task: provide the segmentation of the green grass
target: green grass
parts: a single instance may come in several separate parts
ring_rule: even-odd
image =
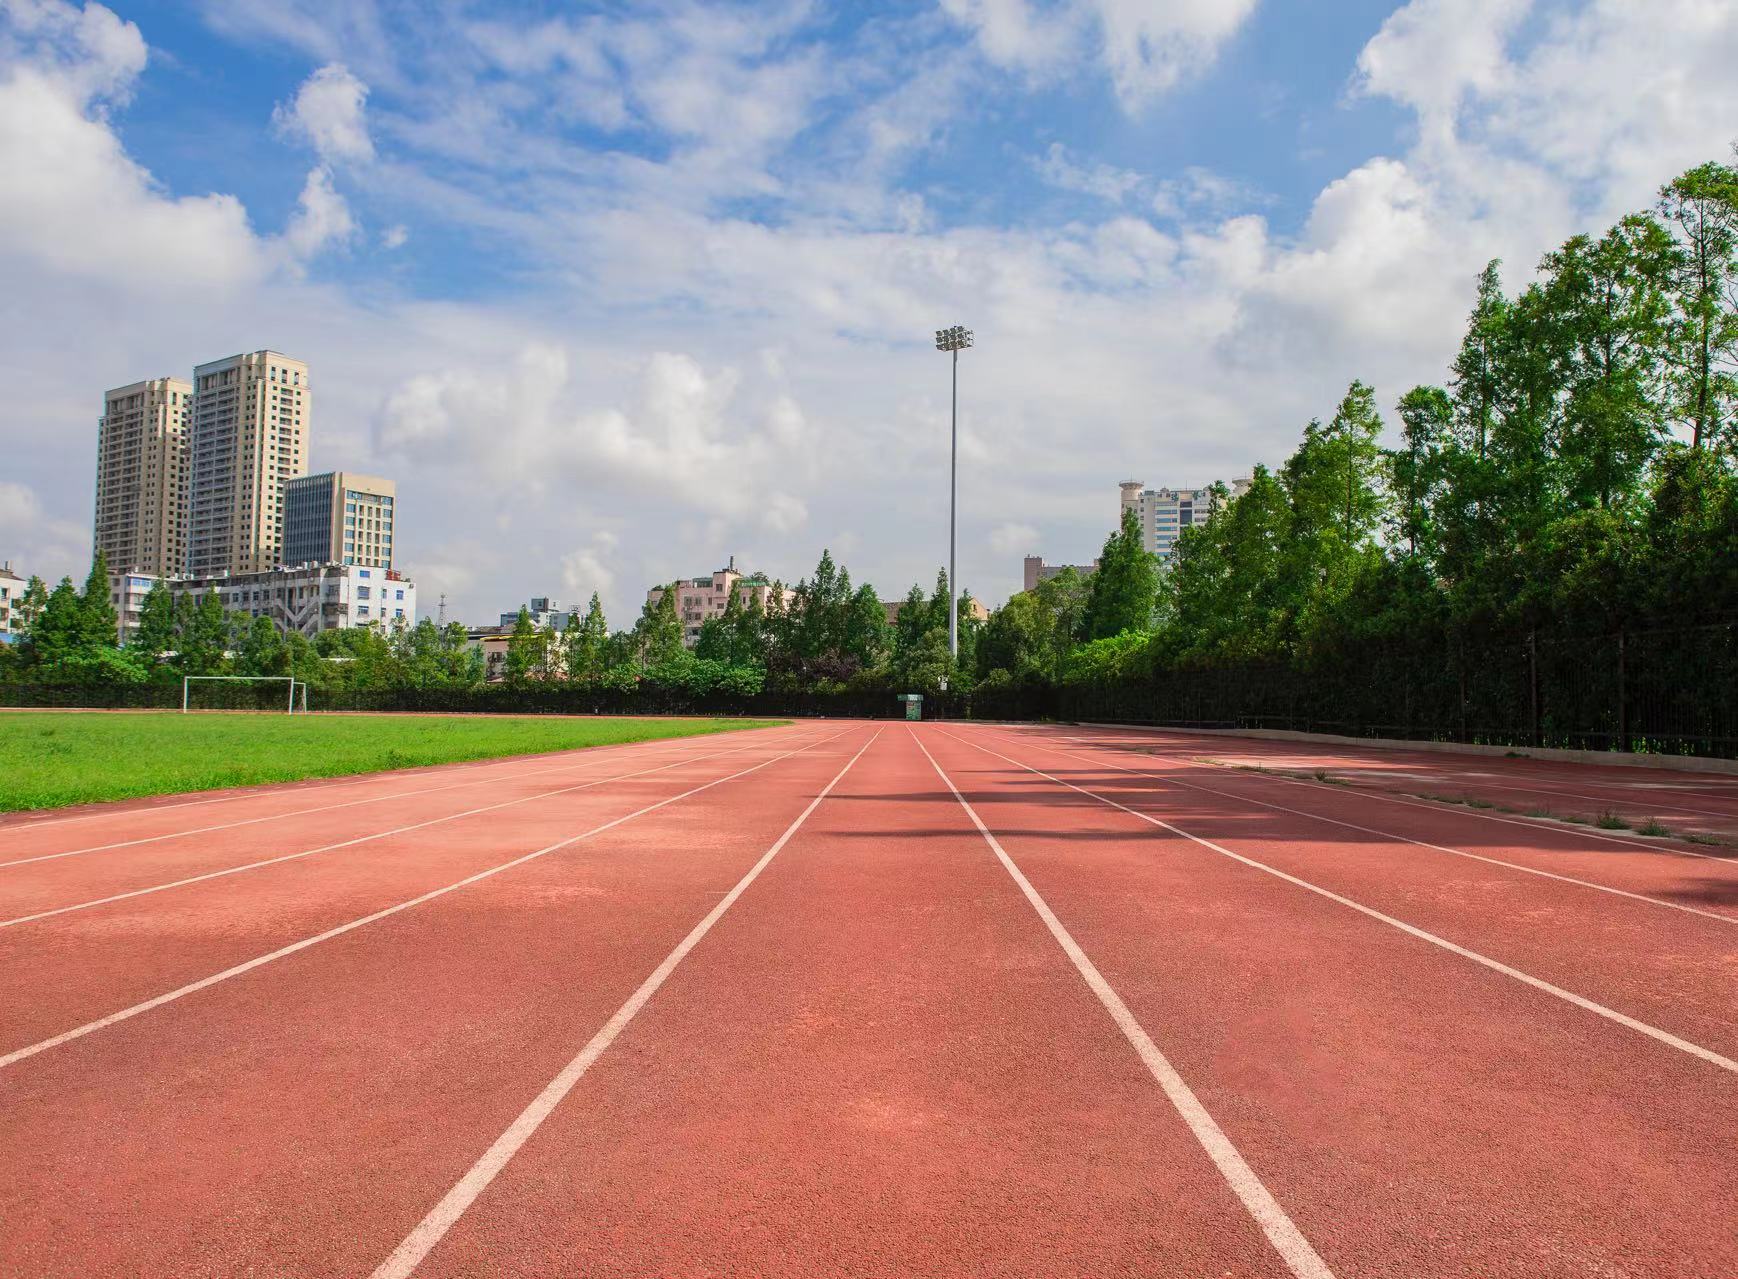
[[[229,714],[184,716],[173,712],[127,714],[51,713],[0,713],[0,811],[60,807],[72,804],[424,766],[433,764],[717,733],[784,722],[767,720],[416,716]]]
[[[1596,819],[1596,824],[1600,829],[1617,830],[1626,830],[1630,828],[1630,823],[1613,809],[1606,809],[1601,812]]]

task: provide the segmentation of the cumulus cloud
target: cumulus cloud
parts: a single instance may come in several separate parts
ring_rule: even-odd
[[[1055,74],[1089,57],[1099,62],[1126,110],[1140,111],[1156,97],[1211,66],[1223,45],[1238,32],[1257,6],[1258,0],[1173,0],[1157,5],[1148,0],[1074,0],[1058,6],[1041,7],[1024,0],[941,0],[944,12],[970,29],[985,57],[995,64],[1037,75]]]
[[[310,171],[298,201],[298,206],[286,229],[285,240],[299,258],[309,258],[328,246],[345,243],[353,237],[358,228],[347,203],[334,187],[330,170],[321,165]]]
[[[359,162],[373,159],[374,150],[365,115],[368,87],[341,64],[331,63],[319,68],[300,86],[293,101],[274,108],[273,121],[283,135],[306,142],[327,163],[340,161]]]

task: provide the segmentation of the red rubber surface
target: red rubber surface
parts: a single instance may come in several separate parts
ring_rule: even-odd
[[[1278,744],[1062,728],[826,723],[275,789],[203,806],[138,808],[0,828],[0,862],[122,845],[0,868],[0,920],[378,834],[365,842],[0,928],[0,1058],[256,959],[278,957],[0,1067],[0,1276],[369,1276],[476,1167],[490,1173],[416,1258],[416,1275],[1062,1275],[1277,1276],[1293,1274],[1193,1118],[1141,1057],[936,769],[938,765],[1332,1276],[1730,1276],[1738,1272],[1738,865],[1680,844],[1600,842],[1597,833],[1194,764]],[[497,1166],[485,1154],[608,1024],[616,1036]],[[1502,760],[1502,782],[1607,794],[1611,771]],[[1381,753],[1283,743],[1303,772],[1382,766]],[[1712,812],[1731,794],[1719,778],[1646,777]],[[411,906],[404,903],[614,821],[610,828]],[[281,949],[397,906],[405,908],[286,954]],[[729,906],[686,953],[676,948],[724,902]]]

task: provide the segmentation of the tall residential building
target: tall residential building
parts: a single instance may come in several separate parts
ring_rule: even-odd
[[[1145,549],[1163,561],[1169,561],[1175,541],[1182,530],[1198,523],[1204,523],[1211,511],[1212,494],[1208,488],[1192,489],[1145,489],[1141,480],[1121,482],[1121,510],[1134,509],[1140,521]],[[1234,499],[1247,489],[1249,481],[1241,478],[1230,485],[1229,496]]]
[[[338,471],[298,477],[285,483],[284,536],[281,557],[282,564],[335,563],[382,569],[392,569],[396,489],[392,481],[352,472]]]
[[[182,572],[186,565],[189,426],[194,388],[177,378],[157,378],[106,391],[98,438],[93,544],[114,571],[137,571],[157,575]]]
[[[197,366],[194,372],[195,401],[190,433],[190,522],[187,572],[194,576],[270,571],[283,559],[284,487],[289,480],[306,474],[310,394],[307,364],[264,349]]]

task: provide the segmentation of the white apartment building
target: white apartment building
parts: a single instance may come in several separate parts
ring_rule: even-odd
[[[104,392],[104,411],[98,426],[93,544],[114,572],[136,571],[156,575],[184,572],[187,556],[187,514],[189,471],[189,432],[194,390],[187,381],[168,377],[138,382]]]
[[[559,631],[564,630],[575,610],[564,608],[550,597],[530,597],[526,607],[530,622],[537,629]],[[509,631],[517,625],[518,609],[510,612],[499,614],[500,627]]]
[[[773,591],[772,583],[762,574],[744,575],[736,569],[733,555],[725,567],[708,576],[683,579],[676,582],[678,616],[682,624],[684,646],[691,648],[698,642],[701,626],[707,618],[722,615],[733,590],[745,605],[756,599],[765,610]],[[667,587],[657,586],[647,591],[646,600],[649,605],[658,606]],[[785,588],[781,597],[781,603],[789,604],[792,592]]]
[[[1210,513],[1211,493],[1208,488],[1188,489],[1146,489],[1142,481],[1133,480],[1120,483],[1121,510],[1135,509],[1140,522],[1145,549],[1163,562],[1168,561],[1177,538],[1182,530],[1205,521]],[[1247,490],[1250,481],[1241,478],[1230,485],[1230,497],[1234,499]]]
[[[352,472],[337,471],[291,478],[284,484],[283,542],[282,563],[327,562],[386,570],[393,569],[393,548],[396,519],[396,489],[393,481]]]
[[[310,638],[322,631],[380,624],[388,630],[399,623],[414,625],[416,618],[415,584],[393,571],[350,565],[312,563],[260,572],[195,576],[169,580],[168,589],[176,600],[189,595],[196,600],[216,590],[226,610],[253,617],[270,617],[284,634],[295,630]]]
[[[155,575],[129,571],[125,572],[111,572],[109,576],[110,599],[117,617],[117,642],[124,646],[130,643],[138,630],[145,598],[160,579]]]
[[[289,481],[307,474],[307,444],[311,404],[307,364],[276,352],[262,350],[196,366],[194,373],[194,405],[190,435],[189,527],[187,573],[200,578],[222,573],[258,573],[272,570],[284,560],[284,488]]]
[[[27,579],[21,577],[14,572],[10,561],[6,561],[0,569],[0,644],[16,643],[22,633],[22,620],[19,614],[19,603],[27,587]]]

